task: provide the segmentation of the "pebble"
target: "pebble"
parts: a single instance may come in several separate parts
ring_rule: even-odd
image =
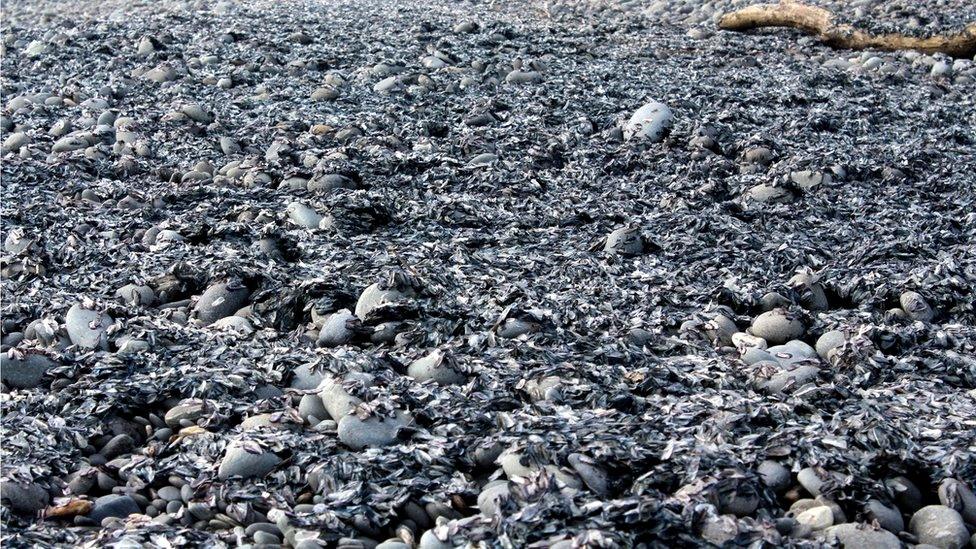
[[[488,517],[495,515],[503,501],[507,500],[510,496],[509,481],[505,480],[498,480],[487,483],[478,496],[477,501],[477,505],[482,514]]]
[[[466,382],[467,378],[465,374],[454,367],[451,357],[438,349],[426,356],[413,361],[408,367],[407,375],[421,382],[428,381],[433,381],[438,384],[443,385],[462,384]]]
[[[107,442],[100,451],[100,454],[109,460],[124,454],[131,453],[135,446],[135,442],[129,434],[122,433],[114,437]]]
[[[333,420],[338,422],[351,413],[362,401],[361,399],[352,395],[343,387],[343,383],[336,379],[331,377],[325,377],[318,386],[320,390],[318,395],[322,402],[323,406]],[[358,381],[366,386],[371,386],[371,379],[362,375],[356,376],[352,374],[348,374],[345,379]]]
[[[394,289],[381,289],[378,283],[374,283],[363,290],[357,302],[355,310],[355,315],[363,320],[367,320],[367,317],[374,311],[388,304],[395,303],[407,297],[406,295]]]
[[[752,201],[760,203],[781,203],[783,204],[793,202],[795,197],[791,191],[785,187],[766,184],[762,183],[754,186],[747,190],[744,196],[748,201]]]
[[[348,343],[357,335],[357,329],[360,325],[360,321],[352,312],[347,309],[342,309],[326,318],[317,338],[317,345],[321,347],[334,347]]]
[[[513,70],[506,75],[505,81],[509,83],[522,84],[533,84],[542,82],[543,79],[541,73],[534,71],[529,71]]]
[[[793,339],[797,339],[803,335],[805,329],[802,321],[786,309],[778,308],[761,314],[755,318],[750,329],[751,334],[764,339],[771,344],[781,344]]]
[[[178,428],[189,422],[194,422],[208,413],[209,407],[205,401],[194,399],[186,399],[166,412],[164,421],[169,427]]]
[[[245,478],[258,478],[266,476],[280,463],[280,459],[272,452],[263,449],[260,453],[252,453],[239,445],[232,445],[227,448],[225,455],[219,464],[218,473],[218,479],[223,480],[237,476]]]
[[[397,432],[411,422],[411,418],[403,412],[397,412],[394,418],[388,417],[380,418],[373,415],[363,420],[356,415],[345,415],[338,422],[338,436],[341,442],[350,448],[357,451],[369,447],[378,447],[387,446],[397,441]]]
[[[92,349],[99,348],[104,350],[108,349],[107,330],[113,324],[113,320],[109,315],[84,308],[80,304],[75,304],[68,311],[65,318],[66,331],[72,344],[85,349]]]
[[[870,499],[865,506],[865,515],[868,520],[876,520],[882,528],[896,534],[904,530],[905,525],[904,520],[899,510],[893,506],[890,506],[876,499]]]
[[[972,525],[976,525],[976,494],[964,483],[958,480],[949,478],[944,480],[939,486],[938,491],[939,500],[942,504],[959,512],[965,521]]]
[[[318,228],[324,217],[308,206],[299,202],[292,202],[287,206],[286,210],[289,220],[300,227],[311,229]]]
[[[130,495],[109,494],[98,498],[94,500],[92,509],[88,515],[89,518],[97,523],[101,523],[105,519],[110,517],[125,518],[132,514],[136,514],[140,513],[140,509],[137,503]]]
[[[910,519],[909,529],[918,539],[920,543],[928,544],[941,549],[959,549],[965,547],[970,537],[961,515],[953,509],[942,505],[930,505],[917,510]]]
[[[341,189],[355,189],[356,186],[354,181],[340,174],[325,174],[320,176],[314,177],[308,181],[307,188],[309,191],[320,192],[330,192]]]
[[[798,523],[806,526],[815,531],[827,528],[833,525],[833,513],[829,506],[817,506],[800,513],[795,517]]]
[[[57,153],[73,152],[74,151],[87,148],[90,144],[88,139],[84,137],[76,135],[69,135],[59,139],[52,145],[52,152]]]
[[[622,227],[612,231],[606,238],[606,240],[603,251],[633,256],[640,255],[644,252],[644,240],[639,228],[633,227]]]
[[[652,101],[642,106],[634,112],[624,127],[624,139],[628,141],[634,138],[645,138],[653,142],[660,141],[671,126],[673,119],[673,113],[668,106],[660,102]]]
[[[837,544],[846,549],[901,549],[903,545],[900,539],[892,533],[882,529],[875,529],[868,525],[855,523],[845,523],[827,528],[824,532],[826,542],[833,544]]]
[[[930,322],[934,316],[934,312],[927,302],[919,293],[911,291],[906,291],[900,295],[899,301],[902,308],[910,319],[925,322]]]
[[[10,134],[9,134],[2,144],[2,152],[4,153],[18,151],[24,146],[29,143],[29,139],[26,133],[22,132],[15,132]]]
[[[8,351],[0,354],[0,379],[6,386],[16,389],[31,389],[41,385],[48,370],[58,366],[55,362],[44,354],[34,352]]]
[[[816,352],[819,357],[824,360],[829,360],[832,351],[840,347],[846,343],[846,336],[842,331],[836,330],[831,330],[823,334],[817,341],[815,345]]]
[[[210,325],[223,318],[231,316],[241,308],[246,305],[249,292],[247,288],[236,282],[220,283],[210,286],[200,297],[193,309],[196,318],[204,325]]]
[[[791,473],[787,468],[778,462],[771,460],[765,460],[758,466],[757,471],[763,483],[778,494],[784,493],[790,488],[791,482]]]
[[[5,479],[0,485],[0,503],[5,507],[17,513],[26,514],[33,514],[45,508],[51,499],[47,490],[37,484],[29,482],[19,482]]]
[[[155,293],[149,286],[132,284],[130,283],[117,290],[116,295],[123,303],[133,306],[152,306],[155,302]]]
[[[902,476],[898,476],[885,481],[885,486],[902,512],[906,514],[912,514],[923,506],[923,500],[921,492],[915,484],[907,478]]]
[[[393,75],[385,78],[376,83],[373,88],[374,92],[381,93],[389,93],[404,86],[402,80],[398,75]]]

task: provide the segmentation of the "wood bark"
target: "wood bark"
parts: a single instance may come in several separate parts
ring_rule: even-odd
[[[790,0],[783,0],[776,4],[757,4],[725,15],[718,24],[722,30],[743,31],[766,27],[786,27],[795,28],[815,35],[823,42],[833,47],[856,50],[875,49],[892,51],[899,50],[915,50],[926,53],[942,53],[955,57],[970,57],[976,54],[976,23],[971,23],[958,33],[925,37],[915,37],[897,33],[873,34],[859,30],[848,24],[838,23],[834,14],[826,9]]]

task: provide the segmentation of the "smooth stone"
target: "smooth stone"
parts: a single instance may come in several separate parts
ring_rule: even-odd
[[[392,289],[381,289],[378,283],[374,283],[363,290],[357,302],[355,310],[355,315],[362,320],[366,320],[366,318],[371,312],[384,306],[385,305],[399,301],[406,297],[403,293]]]
[[[900,539],[891,532],[881,529],[875,529],[868,525],[855,523],[845,523],[827,528],[824,532],[827,543],[838,544],[845,549],[901,549],[903,545]]]
[[[93,505],[88,517],[97,523],[101,523],[105,519],[110,517],[125,518],[132,514],[136,514],[140,513],[140,509],[137,503],[130,495],[109,494],[98,498],[94,500]]]
[[[757,347],[748,347],[741,354],[740,359],[748,365],[754,365],[760,362],[771,362],[775,364],[779,364],[775,357],[765,349]]]
[[[896,534],[904,530],[905,526],[901,512],[895,506],[889,506],[882,502],[876,499],[870,499],[865,506],[865,515],[870,520],[876,520],[880,526],[886,530]]]
[[[902,476],[898,476],[885,481],[885,485],[901,511],[907,514],[912,514],[923,506],[923,500],[921,492],[912,481]]]
[[[324,377],[318,387],[320,390],[318,395],[322,402],[323,406],[333,420],[338,422],[351,413],[362,401],[357,397],[353,396],[347,392],[340,381],[335,378],[329,377]],[[364,382],[367,386],[372,383]]]
[[[157,491],[158,497],[168,502],[176,501],[180,501],[182,498],[181,494],[180,489],[173,486],[164,486]]]
[[[65,317],[66,329],[71,343],[85,349],[103,348],[108,349],[107,330],[113,323],[113,319],[106,314],[82,308],[78,303],[70,308]]]
[[[477,501],[477,506],[483,515],[490,517],[496,514],[502,502],[510,497],[509,481],[505,480],[498,480],[487,483],[478,496]]]
[[[47,371],[57,366],[55,362],[45,355],[38,353],[24,353],[20,351],[7,351],[0,354],[0,380],[10,388],[19,389],[31,389],[41,385]]]
[[[312,229],[318,228],[324,217],[308,206],[299,202],[292,202],[287,206],[286,211],[289,219],[295,224],[303,228]]]
[[[629,141],[634,138],[646,138],[653,142],[660,141],[672,124],[673,114],[671,110],[667,105],[656,101],[647,103],[634,112],[624,128],[624,139]]]
[[[790,180],[800,188],[807,190],[813,189],[821,185],[825,185],[830,183],[832,179],[830,175],[823,172],[808,170],[804,170],[790,173]]]
[[[846,336],[842,331],[836,330],[830,330],[819,337],[815,345],[815,349],[820,358],[827,361],[832,351],[840,347],[846,343]]]
[[[315,89],[311,95],[311,99],[314,101],[328,101],[337,99],[341,96],[341,92],[336,88],[332,86],[323,86]]]
[[[191,423],[202,417],[207,411],[208,407],[204,401],[193,399],[186,399],[166,412],[164,420],[167,426],[175,429],[180,427],[187,422]]]
[[[791,370],[783,370],[775,373],[763,387],[768,391],[775,394],[781,393],[788,388],[794,388],[801,387],[814,380],[820,373],[820,369],[816,366],[799,366]]]
[[[226,155],[232,155],[238,153],[242,150],[240,146],[235,139],[225,136],[219,138],[219,144],[222,152]]]
[[[240,426],[242,430],[270,429],[280,429],[293,430],[299,427],[293,423],[277,422],[273,420],[273,414],[268,413],[252,415],[246,418],[241,422]]]
[[[340,189],[356,189],[355,181],[339,174],[326,174],[310,179],[307,184],[308,191],[323,192],[329,192]]]
[[[6,480],[0,483],[0,504],[16,513],[25,514],[33,514],[45,508],[50,500],[50,494],[42,487],[34,483],[28,483]]]
[[[582,454],[575,453],[569,455],[567,460],[572,468],[587,487],[599,496],[607,496],[609,493],[609,474],[591,458]]]
[[[121,455],[131,453],[135,446],[135,440],[128,434],[122,433],[109,440],[103,447],[100,452],[106,459],[111,460]]]
[[[220,319],[231,316],[238,310],[245,305],[250,292],[244,286],[228,283],[219,283],[208,288],[201,296],[194,307],[195,316],[205,325],[210,325]]]
[[[280,460],[274,453],[265,450],[257,454],[253,454],[239,445],[233,445],[227,448],[224,458],[221,460],[218,470],[218,479],[223,480],[237,476],[245,478],[258,478],[266,476],[279,464]]]
[[[438,349],[426,356],[413,361],[408,367],[407,371],[407,375],[421,382],[428,381],[433,381],[438,384],[443,385],[462,384],[466,382],[467,377],[464,373],[453,368],[450,358],[443,351]]]
[[[52,145],[52,152],[57,153],[71,152],[87,148],[90,144],[88,139],[80,136],[69,135],[59,139]]]
[[[704,332],[706,336],[711,341],[717,342],[722,345],[727,345],[732,343],[732,336],[738,332],[738,328],[733,320],[720,313],[716,313],[711,316],[710,320],[703,325]]]
[[[814,311],[825,310],[829,308],[829,304],[823,287],[811,272],[804,270],[797,273],[786,283],[795,291],[800,294],[800,300],[804,307]]]
[[[117,290],[116,297],[125,303],[132,306],[152,306],[155,302],[155,293],[149,286],[132,284],[130,283]]]
[[[28,145],[29,139],[25,132],[16,132],[9,135],[4,140],[0,149],[4,153],[20,150],[23,146]]]
[[[299,415],[307,422],[314,425],[323,419],[330,417],[323,404],[321,397],[316,394],[307,394],[302,396],[298,408]],[[314,424],[311,418],[315,418]]]
[[[622,227],[613,231],[607,236],[603,251],[633,256],[640,255],[644,252],[644,240],[639,229],[634,227]]]
[[[543,80],[541,73],[534,71],[527,71],[513,70],[506,75],[505,81],[508,83],[522,84],[539,83]]]
[[[934,312],[923,297],[916,292],[908,291],[901,294],[899,300],[901,307],[910,319],[924,322],[930,322],[934,316]]]
[[[326,378],[326,373],[321,370],[313,369],[314,363],[298,365],[292,372],[293,375],[291,385],[291,389],[298,389],[304,391],[309,391],[318,387],[322,380]]]
[[[454,544],[448,541],[443,541],[437,537],[433,530],[426,530],[419,539],[418,549],[453,549],[455,548]]]
[[[966,522],[972,525],[976,525],[976,494],[964,483],[956,479],[949,478],[944,480],[940,485],[937,492],[940,501],[944,506],[949,507],[958,511]]]
[[[798,514],[795,518],[797,522],[808,527],[812,530],[816,531],[825,529],[833,525],[833,512],[829,507],[820,505],[804,511]]]
[[[385,78],[376,83],[373,88],[374,92],[381,93],[387,93],[397,88],[402,87],[402,83],[400,77],[396,75],[392,75]]]
[[[802,336],[805,328],[802,322],[785,309],[775,309],[761,314],[755,318],[750,329],[752,335],[761,337],[771,344],[782,344]]]
[[[930,544],[941,549],[961,549],[967,545],[970,537],[961,515],[954,509],[941,505],[930,505],[917,510],[911,518],[909,525],[910,532],[916,535],[920,543]]]
[[[785,187],[777,186],[762,183],[752,187],[746,191],[744,196],[748,200],[761,203],[783,204],[792,202],[795,198],[792,192]]]
[[[321,347],[333,347],[345,344],[349,342],[356,336],[357,332],[356,328],[360,326],[360,321],[352,312],[347,309],[342,309],[326,318],[317,338],[317,345]]]
[[[801,469],[797,474],[797,480],[806,491],[814,496],[818,496],[822,495],[822,489],[825,483],[825,480],[821,478],[815,469],[811,467]]]
[[[243,336],[252,334],[256,331],[250,320],[241,316],[232,315],[220,319],[212,323],[210,326],[216,330],[230,331]]]
[[[406,426],[412,421],[408,414],[398,411],[394,418],[371,416],[365,419],[361,419],[356,415],[345,415],[338,423],[338,436],[340,441],[350,448],[357,451],[369,447],[378,447],[387,446],[396,442],[399,429]]]
[[[785,493],[791,486],[791,471],[777,461],[769,460],[765,460],[758,466],[757,471],[763,483],[776,493],[779,494]]]

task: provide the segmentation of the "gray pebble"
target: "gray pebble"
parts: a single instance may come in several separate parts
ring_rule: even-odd
[[[9,387],[16,389],[31,389],[41,385],[47,371],[58,365],[53,360],[40,353],[25,353],[18,351],[7,351],[0,354],[0,380]]]
[[[964,521],[972,525],[976,525],[976,496],[970,488],[964,483],[955,479],[950,478],[944,480],[940,485],[938,489],[938,494],[940,502],[945,506],[954,509],[960,513]]]
[[[829,527],[824,532],[827,543],[836,544],[846,549],[901,549],[903,545],[900,539],[892,533],[883,529],[875,529],[869,525],[856,523],[846,523]]]
[[[785,492],[790,488],[791,482],[791,474],[789,470],[777,461],[769,460],[765,460],[758,466],[757,471],[763,483],[776,493],[781,494]]]
[[[378,447],[390,445],[396,442],[399,429],[408,425],[412,419],[404,412],[397,412],[396,416],[392,418],[387,417],[383,418],[371,416],[364,420],[355,415],[347,415],[338,421],[338,436],[341,442],[352,449],[357,451],[367,447]]]
[[[194,307],[194,313],[203,325],[209,325],[223,318],[234,315],[235,312],[246,304],[249,293],[246,287],[232,282],[215,284],[207,289],[201,296]]]
[[[785,309],[780,308],[763,313],[754,319],[750,330],[753,335],[761,337],[772,344],[782,344],[802,336],[805,328],[801,320]]]
[[[488,517],[495,515],[502,502],[510,497],[509,481],[505,480],[498,480],[487,483],[478,496],[477,501],[477,505],[482,514]]]
[[[256,454],[250,452],[239,445],[233,445],[227,448],[224,458],[221,460],[218,470],[218,476],[222,481],[235,476],[247,478],[258,478],[263,477],[272,471],[278,464],[280,460],[276,455],[266,450]]]
[[[462,384],[468,379],[465,374],[455,368],[452,357],[440,350],[436,350],[426,356],[415,360],[408,366],[407,375],[421,382],[432,380],[441,385]]]
[[[97,348],[108,349],[107,330],[113,323],[112,318],[106,314],[86,309],[75,303],[69,310],[65,318],[66,330],[70,339],[73,344],[86,349],[92,349]]]
[[[904,530],[905,525],[904,520],[900,512],[896,507],[887,505],[876,499],[870,499],[865,506],[865,516],[870,520],[876,520],[882,528],[896,534]]]
[[[124,518],[132,514],[140,513],[139,507],[133,498],[127,495],[110,494],[98,498],[94,500],[92,509],[88,515],[89,518],[97,523],[101,523],[105,519],[111,517]]]
[[[37,484],[4,480],[0,485],[0,504],[5,507],[17,513],[32,514],[45,508],[50,500],[50,495],[46,490]]]
[[[347,309],[343,309],[327,317],[321,329],[317,339],[317,345],[321,347],[334,347],[348,343],[357,335],[357,329],[360,325],[360,320]]]
[[[968,543],[970,537],[961,515],[953,509],[942,505],[930,505],[920,509],[912,515],[909,525],[909,530],[916,535],[920,543],[930,544],[941,549],[960,549]]]
[[[902,293],[899,300],[901,307],[910,319],[925,322],[930,322],[934,316],[934,312],[922,296],[916,292],[909,291]]]

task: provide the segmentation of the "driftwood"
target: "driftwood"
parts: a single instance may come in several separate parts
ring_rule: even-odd
[[[857,50],[865,49],[894,50],[916,50],[927,53],[942,53],[956,57],[970,57],[976,54],[976,23],[971,23],[958,33],[925,37],[913,37],[898,33],[872,34],[857,29],[850,25],[836,22],[834,13],[822,8],[808,5],[791,0],[783,0],[777,4],[757,4],[725,15],[719,22],[719,27],[724,30],[741,31],[765,27],[791,27],[817,35],[820,40],[833,47]]]

